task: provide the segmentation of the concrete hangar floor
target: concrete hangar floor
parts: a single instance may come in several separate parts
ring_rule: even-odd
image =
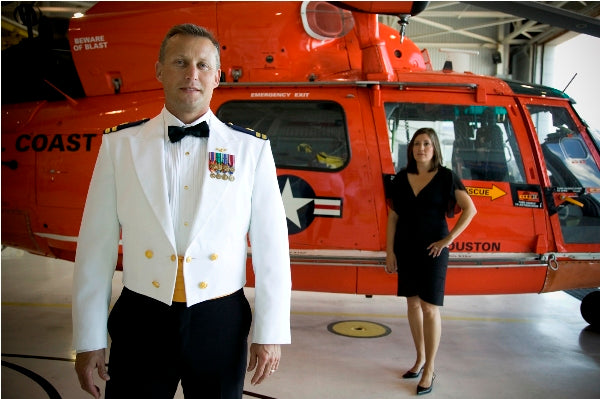
[[[567,293],[557,292],[546,294],[487,296],[448,296],[442,311],[442,338],[436,364],[436,378],[431,398],[544,398],[600,398],[600,332],[593,331],[579,315],[580,301]],[[389,296],[364,297],[355,295],[294,292],[292,300],[292,345],[284,346],[280,370],[262,385],[251,386],[247,377],[244,398],[283,399],[388,399],[414,397],[418,380],[402,380],[401,375],[413,365],[414,357],[406,314],[406,300]],[[66,399],[91,397],[80,390],[74,370],[74,354],[71,348],[71,308],[70,295],[72,263],[35,256],[7,247],[2,253],[1,278],[2,285],[1,332],[2,367],[1,372],[1,397],[8,399]],[[116,273],[113,285],[113,304],[120,290],[120,274]],[[247,288],[246,293],[252,304],[254,291]],[[184,398],[180,389],[175,398]],[[375,336],[361,339],[360,335]]]

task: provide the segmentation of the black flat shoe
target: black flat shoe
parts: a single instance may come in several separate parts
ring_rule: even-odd
[[[421,367],[421,369],[417,372],[416,373],[409,370],[404,374],[403,374],[402,378],[407,379],[413,379],[418,377],[423,371],[423,367]]]
[[[419,385],[417,387],[417,392],[416,390],[417,395],[423,395],[432,392],[433,386],[434,381],[436,377],[436,375],[434,372],[432,379],[431,385],[428,387],[423,387]]]

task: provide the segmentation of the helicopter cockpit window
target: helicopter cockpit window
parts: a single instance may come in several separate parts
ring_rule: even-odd
[[[460,178],[469,180],[502,181],[517,183],[525,183],[523,164],[512,126],[504,107],[472,106],[412,103],[386,103],[385,107],[388,124],[388,131],[392,155],[396,171],[406,166],[407,157],[406,150],[414,132],[423,127],[431,127],[436,131],[440,140],[444,166],[453,169]]]
[[[600,243],[600,171],[574,122],[566,108],[529,104],[528,109],[535,126],[545,161],[552,192],[572,197],[576,202],[564,202],[557,204],[557,210],[565,243]]]
[[[340,170],[348,163],[350,154],[347,127],[343,108],[337,103],[326,101],[233,101],[222,104],[217,113],[219,119],[266,134],[270,140],[275,161],[277,168],[307,169],[311,170],[334,171]]]

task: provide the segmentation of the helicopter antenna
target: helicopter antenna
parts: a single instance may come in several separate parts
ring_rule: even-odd
[[[400,14],[402,15],[398,15],[399,19],[398,23],[400,24],[400,43],[403,43],[406,31],[406,28],[409,22],[410,14]]]
[[[78,105],[78,102],[74,99],[61,90],[56,86],[50,82],[46,79],[44,79],[44,82],[48,84],[50,86],[55,90],[65,97],[66,99],[71,105],[76,106]]]
[[[574,75],[562,91],[562,93],[565,93],[566,90],[575,78],[577,75],[577,73],[574,74]]]

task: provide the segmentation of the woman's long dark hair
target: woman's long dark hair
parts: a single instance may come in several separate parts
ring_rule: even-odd
[[[434,152],[431,164],[430,172],[434,171],[441,167],[443,162],[439,139],[434,129],[430,128],[419,128],[414,134],[408,146],[407,151],[407,164],[406,168],[408,173],[418,174],[417,166],[413,151],[415,139],[420,135],[425,134],[430,138],[434,147]]]

